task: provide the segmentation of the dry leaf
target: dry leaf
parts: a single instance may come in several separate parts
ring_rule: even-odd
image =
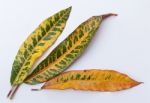
[[[63,73],[56,77],[50,80],[46,83],[44,85],[42,88],[43,89],[68,89],[83,90],[100,91],[108,91],[110,92],[122,90],[131,88],[140,84],[142,82],[138,82],[132,79],[128,76],[124,74],[120,73],[116,71],[110,70],[100,70],[92,69],[90,70],[76,70],[70,71]]]

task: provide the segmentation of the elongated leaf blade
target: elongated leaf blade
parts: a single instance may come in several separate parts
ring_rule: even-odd
[[[63,10],[62,10],[59,12],[50,17],[45,20],[37,27],[35,31],[34,30],[21,46],[17,54],[13,64],[11,75],[11,79],[10,81],[12,85],[16,85],[22,83],[27,76],[31,69],[33,64],[37,59],[38,58],[54,43],[62,32],[65,26],[69,16],[71,9],[71,7],[68,8]]]
[[[29,84],[36,84],[44,82],[54,77],[62,72],[69,66],[80,56],[87,46],[93,37],[95,33],[99,27],[103,19],[104,15],[100,15],[102,16],[94,16],[89,19],[88,20],[84,22],[80,25],[63,41],[42,61],[35,69],[32,74],[28,76],[25,82]]]
[[[46,83],[44,85],[42,88],[43,89],[68,89],[83,90],[100,91],[110,92],[122,90],[131,88],[132,87],[136,86],[140,84],[140,82],[138,82],[132,79],[128,76],[124,74],[120,73],[116,71],[110,70],[100,70],[92,69],[90,70],[76,70],[63,73],[56,77],[50,80]]]

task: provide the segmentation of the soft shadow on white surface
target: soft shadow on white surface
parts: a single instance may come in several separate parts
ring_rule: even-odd
[[[0,34],[0,63],[1,67],[0,90],[0,103],[28,103],[32,102],[41,103],[41,102],[48,103],[52,102],[53,103],[99,103],[103,102],[108,103],[128,103],[132,102],[141,103],[149,103],[150,101],[149,97],[150,93],[150,84],[149,80],[150,76],[150,62],[149,64],[150,58],[150,46],[149,48],[150,40],[150,24],[149,22],[150,14],[148,10],[150,10],[150,0],[125,0],[117,1],[111,0],[107,1],[97,0],[56,0],[26,0],[22,1],[18,0],[0,0],[0,29],[1,27]],[[6,98],[6,95],[11,87],[9,82],[12,63],[20,45],[26,38],[39,24],[43,20],[48,17],[52,15],[56,12],[69,6],[73,6],[72,11],[66,27],[63,33],[59,38],[52,48],[41,58],[39,62],[55,47],[65,38],[81,23],[90,17],[94,15],[98,15],[111,12],[117,13],[120,15],[117,17],[112,17],[105,20],[96,34],[94,38],[88,47],[85,52],[73,65],[68,68],[68,70],[79,69],[97,68],[102,69],[111,69],[119,71],[127,74],[131,77],[135,79],[145,83],[131,89],[119,92],[112,93],[96,92],[85,91],[63,90],[46,90],[35,92],[30,91],[31,88],[39,88],[42,84],[34,86],[31,86],[24,84],[20,87],[14,99],[11,101]]]

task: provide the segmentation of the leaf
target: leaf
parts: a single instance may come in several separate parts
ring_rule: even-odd
[[[142,82],[138,82],[132,79],[128,76],[124,74],[120,73],[116,71],[110,70],[100,70],[92,69],[90,70],[76,70],[70,71],[63,73],[56,77],[50,80],[46,83],[44,85],[42,88],[43,89],[68,89],[83,90],[100,91],[108,91],[110,92],[122,90],[131,88],[140,84]]]
[[[36,84],[44,82],[49,80],[50,79],[51,79],[62,72],[76,60],[83,52],[93,37],[95,33],[99,27],[103,19],[104,19],[109,16],[116,16],[116,14],[105,14],[107,15],[95,16],[91,17],[91,18],[84,22],[80,25],[63,41],[43,60],[27,78],[25,82],[29,84]]]
[[[17,54],[13,64],[11,75],[11,79],[10,81],[13,86],[17,85],[22,83],[27,76],[31,69],[33,64],[48,48],[55,42],[58,37],[62,32],[66,24],[66,22],[69,16],[71,9],[71,7],[68,8],[63,10],[62,10],[54,15],[50,17],[45,20],[37,27],[35,31],[34,30],[21,46]]]

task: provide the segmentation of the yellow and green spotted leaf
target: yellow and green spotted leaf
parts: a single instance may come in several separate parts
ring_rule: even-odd
[[[63,10],[62,10],[59,12],[48,18],[41,23],[30,35],[21,46],[17,54],[13,64],[11,75],[11,79],[10,81],[13,86],[22,83],[27,76],[31,69],[34,62],[55,42],[64,29],[69,16],[71,11],[71,7],[68,8]]]
[[[120,73],[116,71],[110,70],[104,70],[92,69],[90,70],[76,70],[70,71],[63,73],[56,77],[50,80],[46,83],[44,85],[42,88],[43,89],[62,89],[60,90],[67,89],[83,90],[100,91],[111,92],[116,91],[123,90],[131,88],[140,84],[142,82],[138,82],[132,79],[128,76],[124,74]]]
[[[32,75],[29,75],[25,81],[26,83],[31,84],[36,84],[44,82],[49,80],[50,79],[51,79],[62,72],[70,65],[80,56],[87,46],[93,37],[95,33],[99,27],[103,19],[109,16],[113,15],[115,14],[106,14],[108,15],[95,16],[91,17],[91,18],[84,22],[75,29],[67,38],[63,41],[47,56],[35,69],[31,74]]]

